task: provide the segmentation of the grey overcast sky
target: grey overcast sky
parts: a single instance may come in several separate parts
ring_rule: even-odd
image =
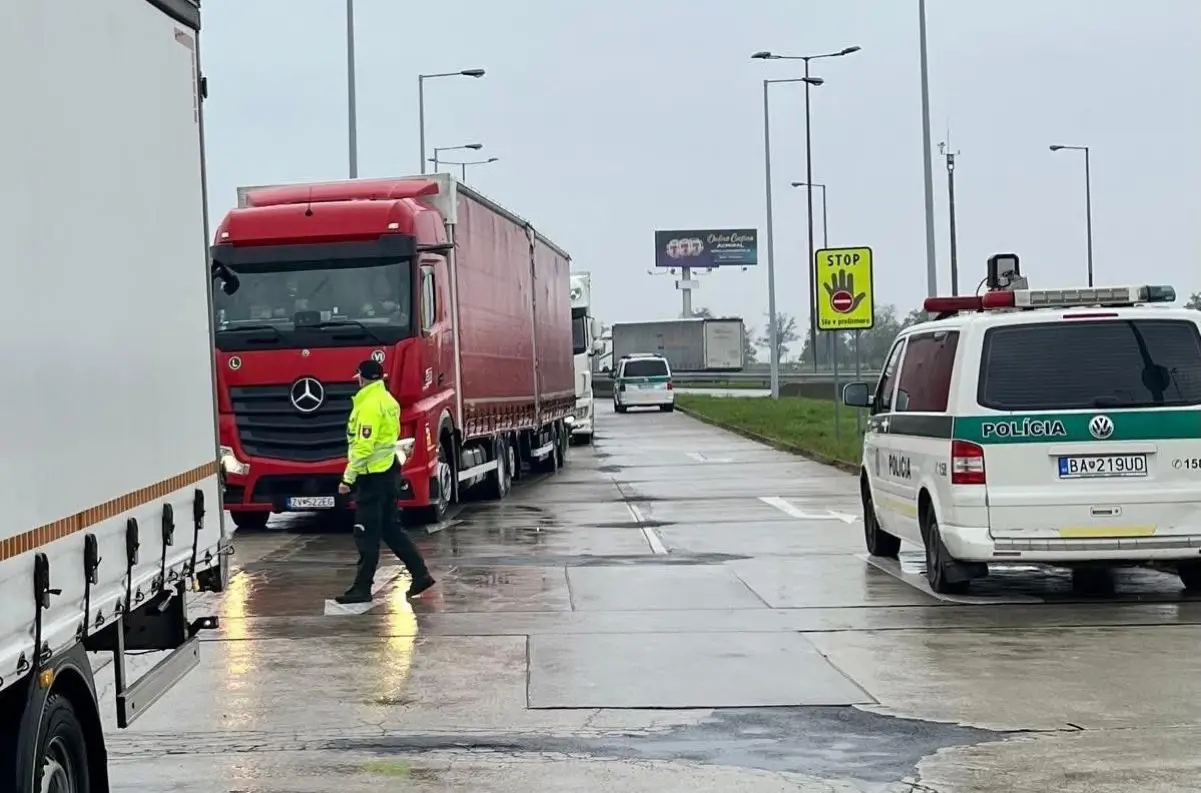
[[[606,322],[677,317],[681,304],[671,277],[651,277],[655,228],[765,227],[761,79],[798,76],[800,63],[751,61],[756,50],[805,55],[859,44],[861,53],[813,65],[826,84],[813,90],[814,181],[829,183],[830,243],[874,248],[878,303],[916,308],[926,293],[917,0],[643,0],[448,0],[436,3],[357,0],[360,177],[418,172],[416,74],[482,67],[488,76],[427,82],[428,146],[481,142],[499,162],[468,171],[468,182],[523,216],[572,254],[575,268],[593,272],[595,311]],[[1017,251],[1034,286],[1083,284],[1086,250],[1083,158],[1076,152],[1050,153],[1049,143],[1091,146],[1097,283],[1168,282],[1185,295],[1201,286],[1201,5],[1197,0],[1006,0],[928,0],[933,145],[947,136],[960,152],[956,171],[961,283],[974,287],[991,252]],[[335,0],[206,0],[203,57],[211,88],[206,117],[213,222],[233,204],[236,185],[341,178],[347,173],[344,1]],[[788,185],[804,178],[803,87],[777,84],[771,91],[778,306],[805,322],[805,193]],[[767,301],[763,245],[757,269],[706,275],[693,303],[763,328]],[[949,286],[946,172],[934,149],[940,285]]]

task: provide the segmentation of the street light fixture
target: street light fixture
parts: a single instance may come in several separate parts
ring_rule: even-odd
[[[439,163],[439,153],[447,151],[458,151],[469,150],[478,151],[483,148],[483,144],[477,143],[471,143],[456,146],[440,147],[433,147],[434,156],[430,160],[434,165],[434,171],[437,172]]]
[[[424,100],[424,81],[429,79],[464,76],[475,78],[481,78],[487,73],[484,69],[475,68],[451,72],[418,74],[419,128],[419,141],[421,151],[419,161],[422,174],[426,173],[425,119]]]
[[[810,85],[823,85],[824,79],[810,77],[810,61],[845,56],[860,51],[861,47],[856,45],[846,47],[838,51],[814,55],[783,55],[767,51],[756,52],[750,57],[762,60],[802,60],[805,66],[804,77],[798,80],[805,83],[805,125],[807,204],[808,252],[806,269],[808,273],[809,297],[810,342],[813,350],[813,370],[817,371],[817,341],[816,286],[814,274],[814,222],[813,213]],[[778,394],[778,346],[775,342],[776,331],[774,314],[768,306],[772,324],[772,385],[773,397]],[[769,291],[774,292],[774,277],[769,266]],[[765,131],[766,127],[766,103],[767,87],[765,82]],[[770,174],[767,189],[770,197]],[[774,296],[769,298],[769,304],[774,303]],[[769,244],[769,262],[772,251]],[[769,208],[769,229],[771,221]]]
[[[1075,151],[1082,151],[1084,155],[1086,199],[1087,265],[1088,286],[1092,287],[1094,282],[1092,224],[1091,213],[1091,184],[1090,161],[1090,146],[1052,145],[1048,148],[1053,152],[1064,150]]]
[[[436,161],[443,165],[458,165],[461,169],[461,174],[460,181],[466,182],[466,167],[470,165],[477,165],[490,164],[499,160],[499,157],[491,157],[485,160],[467,161],[450,161],[446,160]]]
[[[822,219],[823,241],[823,248],[828,248],[828,221],[827,208],[826,185],[821,183],[813,183],[812,187],[819,188],[822,192]],[[790,184],[795,188],[809,186],[804,182],[795,181]]]
[[[763,79],[765,179],[766,227],[767,249],[768,295],[770,379],[771,399],[779,399],[779,346],[775,286],[774,251],[774,219],[772,197],[769,88],[771,84],[803,82],[807,85],[821,85],[824,81],[819,77],[806,77],[802,78]],[[755,57],[765,53],[756,53]]]

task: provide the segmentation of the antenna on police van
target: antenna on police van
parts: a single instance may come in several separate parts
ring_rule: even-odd
[[[986,283],[989,291],[1011,291],[1028,288],[1027,279],[1021,274],[1019,256],[1013,253],[1002,253],[991,255],[987,261],[987,270]]]

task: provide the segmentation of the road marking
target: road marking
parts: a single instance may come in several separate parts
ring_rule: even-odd
[[[324,616],[360,615],[365,613],[372,608],[379,604],[374,597],[389,584],[400,578],[400,572],[403,568],[396,566],[391,566],[377,569],[373,581],[371,592],[374,600],[367,603],[341,604],[331,599],[325,600],[324,611]]]
[[[658,555],[665,555],[669,553],[667,548],[653,527],[644,525],[640,525],[644,538],[647,542],[653,554]],[[627,507],[638,524],[645,524],[647,521],[640,508],[633,504],[627,502]]]
[[[699,462],[706,463],[730,463],[734,461],[729,458],[710,458],[702,453],[694,452],[690,452],[685,455]]]
[[[817,512],[808,512],[797,507],[784,498],[772,496],[770,497],[760,497],[761,501],[799,520],[829,520],[834,519],[839,520],[847,524],[851,524],[858,520],[857,516],[832,510],[821,510]]]

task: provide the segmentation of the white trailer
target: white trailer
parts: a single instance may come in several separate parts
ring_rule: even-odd
[[[6,0],[0,32],[0,89],[6,122],[0,126],[0,237],[6,245],[6,310],[0,314],[0,348],[10,385],[1,407],[0,543],[0,792],[108,793],[107,755],[89,652],[112,653],[118,727],[127,726],[199,661],[198,630],[216,626],[215,618],[189,619],[185,593],[190,590],[222,591],[228,579],[228,538],[223,531],[219,487],[201,106],[204,90],[198,59],[199,7],[194,0]],[[163,651],[162,661],[138,680],[127,679],[126,652]]]
[[[691,318],[659,321],[615,323],[612,328],[613,350],[614,361],[624,356],[650,353],[665,356],[673,372],[707,372],[740,371],[744,365],[744,350],[745,328],[741,318]]]
[[[576,404],[570,419],[572,440],[590,444],[594,431],[593,358],[601,352],[604,346],[601,337],[603,330],[602,324],[591,314],[591,278],[589,272],[574,272],[570,275],[573,351]]]

